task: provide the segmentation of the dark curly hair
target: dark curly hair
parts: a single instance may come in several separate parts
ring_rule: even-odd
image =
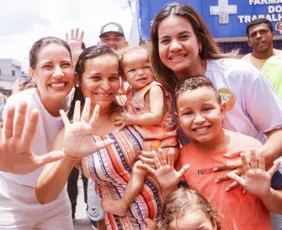
[[[198,76],[194,76],[187,79],[183,82],[177,85],[174,92],[175,100],[176,101],[180,94],[181,94],[189,90],[192,90],[190,91],[203,87],[207,87],[212,89],[215,93],[216,98],[219,104],[221,104],[221,98],[217,90],[214,86],[210,79],[202,75],[196,75]]]

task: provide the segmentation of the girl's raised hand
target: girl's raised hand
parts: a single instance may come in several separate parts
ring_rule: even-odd
[[[65,127],[64,142],[64,150],[65,154],[75,159],[80,159],[96,152],[105,147],[115,142],[112,140],[105,140],[98,143],[95,143],[93,139],[93,135],[96,123],[99,116],[99,107],[97,104],[94,110],[92,116],[90,116],[90,109],[91,103],[90,98],[86,98],[85,101],[84,107],[81,114],[81,108],[80,101],[76,101],[72,124],[69,120],[67,116],[63,110],[60,111],[61,116],[62,116]]]

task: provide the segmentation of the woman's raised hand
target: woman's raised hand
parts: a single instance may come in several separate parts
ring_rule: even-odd
[[[244,175],[240,177],[233,172],[229,172],[227,175],[232,179],[238,182],[246,191],[256,195],[260,198],[264,196],[269,193],[270,188],[271,184],[271,179],[274,174],[278,169],[280,164],[280,160],[275,161],[272,167],[267,171],[265,169],[265,159],[262,152],[257,152],[254,150],[249,150],[251,151],[241,153],[241,158],[244,171]]]
[[[81,106],[80,101],[76,101],[73,118],[73,122],[70,122],[66,114],[63,110],[59,110],[61,115],[65,126],[64,143],[64,150],[65,154],[71,157],[76,159],[80,159],[94,153],[107,146],[115,142],[112,140],[106,140],[96,143],[94,142],[93,137],[93,132],[95,128],[96,122],[99,116],[99,107],[97,104],[94,110],[92,116],[90,116],[90,111],[91,103],[90,98],[86,98],[82,113],[81,112]]]
[[[16,109],[13,105],[8,105],[4,114],[4,118],[3,131],[1,136],[0,147],[0,170],[6,172],[17,174],[27,174],[37,169],[47,163],[52,162],[58,160],[63,157],[63,152],[59,151],[54,151],[47,154],[41,156],[37,156],[31,152],[31,143],[36,131],[39,114],[37,110],[32,111],[29,117],[27,117],[27,102],[20,102]]]

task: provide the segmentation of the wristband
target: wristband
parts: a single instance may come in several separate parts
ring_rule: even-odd
[[[65,149],[61,150],[63,151],[65,156],[70,159],[77,161],[80,160],[80,159],[72,156],[68,154],[63,150]]]

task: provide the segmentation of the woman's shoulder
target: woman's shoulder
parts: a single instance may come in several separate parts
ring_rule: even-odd
[[[207,74],[213,75],[215,79],[217,76],[221,76],[226,79],[230,79],[238,82],[240,80],[245,80],[243,81],[250,80],[255,80],[258,78],[263,77],[263,74],[253,66],[249,63],[239,59],[231,58],[221,58],[223,59],[210,60],[208,61],[207,66]]]
[[[34,88],[30,89],[28,89],[14,94],[9,97],[8,97],[7,101],[7,105],[12,105],[17,106],[19,103],[23,101],[27,103],[28,107],[28,109],[32,109],[37,108],[36,93],[36,89]]]
[[[249,63],[240,59],[232,58],[222,58],[218,59],[213,59],[208,60],[207,68],[212,69],[219,69],[233,71],[252,71],[256,69],[255,67],[254,67]]]

